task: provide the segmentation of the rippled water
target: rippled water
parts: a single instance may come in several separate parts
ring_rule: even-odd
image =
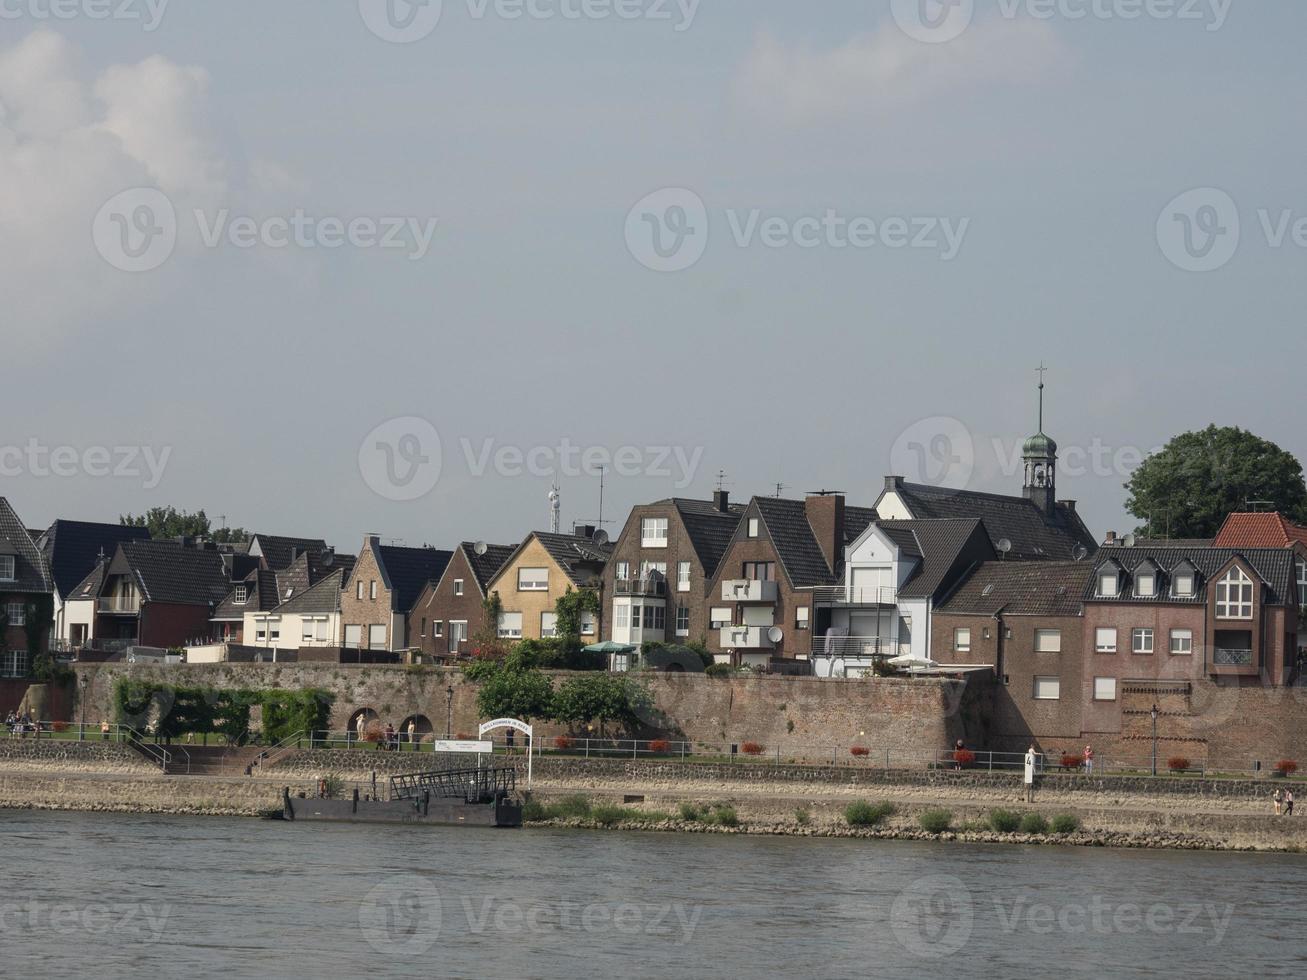
[[[0,900],[0,975],[21,978],[223,976],[560,977],[1044,977],[1056,972],[1108,976],[1302,976],[1307,971],[1307,858],[1278,856],[715,836],[309,825],[240,820],[0,811],[4,893]]]

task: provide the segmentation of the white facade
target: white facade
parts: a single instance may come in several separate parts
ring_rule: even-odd
[[[289,650],[311,647],[336,647],[341,627],[341,616],[339,612],[323,613],[283,613],[273,610],[266,612],[247,611],[244,616],[244,645]]]

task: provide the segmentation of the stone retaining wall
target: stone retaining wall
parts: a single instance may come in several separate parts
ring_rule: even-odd
[[[62,774],[0,771],[0,808],[77,810],[115,812],[258,816],[280,806],[281,784],[237,778],[205,777],[167,777],[160,775],[134,775],[98,776],[86,774]],[[313,784],[288,781],[293,792],[314,790]]]
[[[19,769],[53,769],[105,773],[145,773],[158,772],[158,767],[152,765],[129,746],[111,741],[75,741],[45,738],[29,738],[0,738],[0,771]]]

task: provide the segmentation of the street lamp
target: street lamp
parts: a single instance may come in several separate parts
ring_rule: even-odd
[[[452,733],[452,703],[454,695],[454,689],[451,684],[447,689],[447,718],[446,739],[450,738]]]
[[[1157,777],[1157,724],[1159,713],[1156,703],[1151,707],[1152,733],[1152,738],[1153,742],[1152,753],[1152,776]]]

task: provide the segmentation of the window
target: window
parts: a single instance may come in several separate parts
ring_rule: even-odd
[[[663,606],[647,605],[643,607],[643,620],[642,625],[644,630],[663,631],[665,628],[665,609]]]
[[[12,678],[22,678],[27,676],[29,669],[28,654],[26,650],[7,650],[0,653],[0,676]]]
[[[499,638],[514,639],[520,639],[522,635],[522,615],[519,611],[512,613],[500,613],[496,630]]]
[[[234,592],[234,603],[238,605],[244,605],[248,598],[248,588],[244,583],[236,585]]]
[[[1170,654],[1175,655],[1190,655],[1193,651],[1193,634],[1191,629],[1172,629],[1170,635]]]
[[[614,630],[625,630],[629,629],[630,621],[630,607],[628,603],[624,602],[614,603]]]
[[[361,633],[362,627],[359,625],[346,625],[344,633],[344,644],[347,649],[357,649],[361,647],[362,643]]]
[[[668,518],[643,518],[641,522],[641,539],[642,547],[663,548],[667,546],[668,534]]]
[[[1057,629],[1035,629],[1035,651],[1042,653],[1061,653],[1061,631]]]
[[[1037,676],[1034,678],[1033,695],[1034,700],[1060,700],[1060,678],[1055,676]]]
[[[744,562],[743,567],[743,578],[752,581],[775,581],[775,562]]]
[[[667,569],[667,562],[642,561],[641,565],[640,574],[641,580],[648,582],[654,580],[655,572],[659,581],[665,581]]]
[[[384,650],[386,646],[387,627],[383,624],[374,624],[369,626],[369,648],[375,650]]]
[[[14,581],[16,572],[15,561],[15,557],[11,555],[0,555],[0,581]]]
[[[426,635],[427,620],[426,617],[422,617],[420,623],[420,637],[425,637]],[[434,630],[432,635],[435,635]]]
[[[1253,583],[1240,567],[1235,566],[1217,583],[1216,596],[1216,617],[1222,619],[1251,619],[1253,614]]]
[[[1117,681],[1115,677],[1095,677],[1094,682],[1093,695],[1095,701],[1115,701]]]
[[[455,579],[453,585],[454,596],[462,596],[464,593],[464,579]]]
[[[629,561],[618,561],[615,567],[615,577],[617,581],[627,581],[630,577],[630,565]]]
[[[711,628],[716,629],[725,628],[732,625],[733,615],[731,608],[727,607],[712,607],[710,614],[710,622]]]
[[[1176,572],[1173,577],[1173,593],[1177,596],[1185,597],[1194,595],[1194,575],[1191,571],[1185,570]]]
[[[690,629],[690,612],[688,607],[684,606],[678,606],[676,613],[676,636],[688,636]]]
[[[971,632],[969,628],[955,628],[954,633],[954,651],[963,653],[970,652],[971,648]]]
[[[1135,581],[1135,595],[1138,597],[1154,597],[1156,594],[1156,577],[1154,571],[1141,571],[1136,574]]]
[[[677,592],[689,592],[691,588],[690,584],[691,574],[691,563],[688,561],[680,561],[677,565]]]
[[[594,636],[596,632],[596,620],[594,614],[588,611],[583,611],[581,618],[581,632],[582,636]]]
[[[1098,583],[1098,595],[1105,597],[1115,597],[1118,593],[1118,577],[1115,571],[1109,570],[1100,573]]]
[[[544,568],[520,568],[518,576],[518,591],[548,591],[548,570]]]
[[[266,642],[266,632],[265,628],[258,628],[256,631],[256,642]]]
[[[328,617],[323,616],[316,621],[316,638],[318,642],[325,643],[329,640],[330,624]]]
[[[270,640],[275,642],[280,640],[280,630],[279,625],[274,625],[270,631]]]
[[[20,602],[12,602],[7,605],[6,611],[8,619],[8,625],[11,627],[21,627],[26,625],[25,614],[25,605]]]
[[[748,519],[747,530],[747,536],[750,538],[755,538],[759,537],[759,519],[755,517]]]
[[[444,625],[442,621],[432,621],[432,638],[439,638],[443,636]]]
[[[356,599],[361,601],[364,596],[364,586],[362,580],[358,580],[356,583]]]
[[[1117,652],[1117,634],[1115,629],[1109,628],[1096,628],[1095,651],[1101,653],[1113,653]]]
[[[1298,601],[1299,607],[1307,607],[1307,563],[1300,561],[1296,563],[1296,572]]]
[[[467,621],[449,621],[448,649],[457,652],[459,644],[465,641],[468,636]]]
[[[370,600],[376,600],[377,598],[378,592],[376,579],[370,582]]]
[[[557,636],[557,614],[554,612],[541,612],[541,638],[548,638]]]
[[[1134,628],[1132,632],[1132,653],[1138,655],[1151,655],[1154,651],[1154,630],[1150,628]]]
[[[800,630],[808,630],[810,627],[810,607],[806,606],[799,606],[796,611],[795,629]]]
[[[301,636],[301,643],[311,643],[314,638],[314,620],[307,618],[302,619]]]

